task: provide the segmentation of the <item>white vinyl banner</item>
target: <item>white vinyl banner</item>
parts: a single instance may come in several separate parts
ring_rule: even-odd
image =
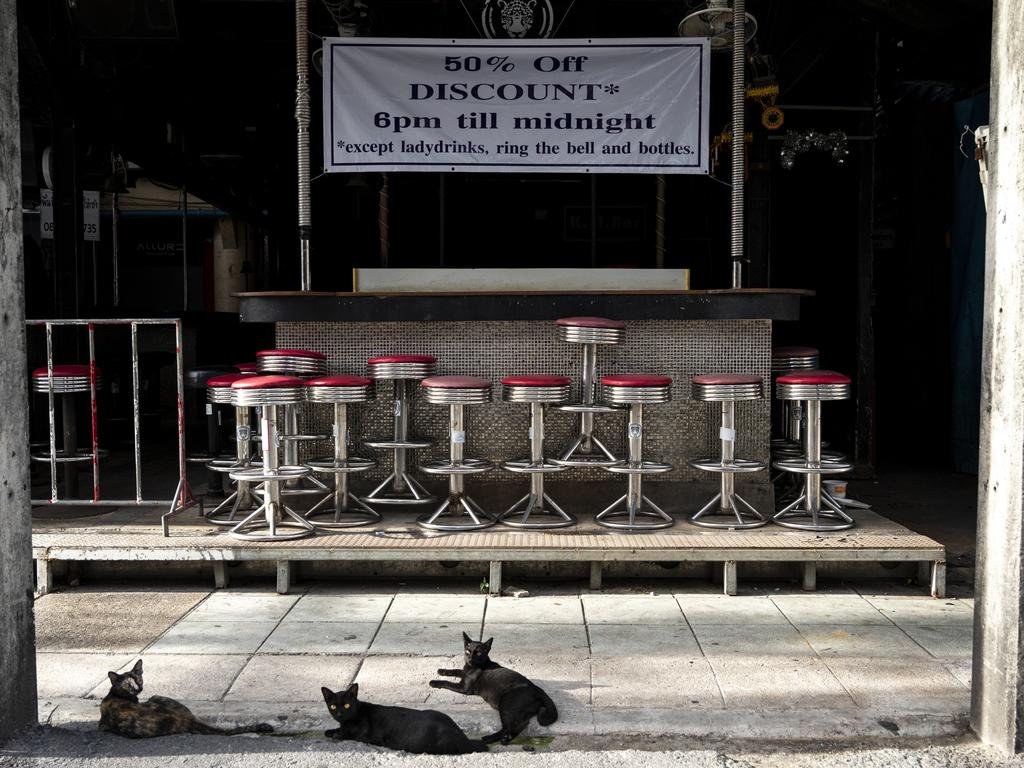
[[[427,41],[420,39],[330,38],[324,40],[323,96],[325,167],[326,172],[401,171],[708,173],[708,40],[690,38],[589,40]]]

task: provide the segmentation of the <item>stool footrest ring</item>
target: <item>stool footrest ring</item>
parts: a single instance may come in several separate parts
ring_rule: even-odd
[[[375,449],[418,449],[431,447],[434,444],[432,440],[411,438],[404,440],[385,439],[368,441],[364,441],[365,446]]]
[[[310,467],[315,473],[330,474],[341,474],[361,472],[368,470],[376,466],[376,461],[369,459],[358,457],[351,457],[340,462],[330,458],[323,458],[307,461],[306,465]]]
[[[625,462],[618,465],[605,467],[606,471],[618,474],[626,474],[630,475],[657,474],[668,472],[672,470],[673,466],[669,464],[650,461],[644,461],[638,462]]]
[[[524,458],[503,462],[500,466],[504,469],[511,472],[532,474],[541,473],[555,473],[567,470],[569,467],[563,464],[557,464],[550,460],[543,459],[538,463],[532,462],[532,460]]]
[[[847,463],[821,461],[817,466],[810,465],[802,458],[800,459],[790,459],[777,461],[773,463],[774,468],[787,472],[799,474],[819,474],[824,475],[839,474],[851,471],[853,466]]]
[[[767,468],[767,464],[763,462],[740,458],[736,458],[730,462],[725,462],[719,457],[709,457],[690,460],[687,462],[690,467],[708,472],[729,474],[750,473],[761,471]]]
[[[575,403],[556,405],[557,410],[574,413],[616,413],[626,410],[625,406],[604,404],[598,403],[593,404]]]
[[[470,458],[465,458],[459,462],[453,462],[448,459],[441,459],[425,463],[420,465],[421,471],[430,474],[449,475],[476,474],[485,472],[493,469],[493,464],[486,460]]]
[[[253,482],[286,481],[307,477],[313,471],[307,466],[279,466],[275,471],[263,467],[240,470],[229,474],[230,478],[237,481]]]

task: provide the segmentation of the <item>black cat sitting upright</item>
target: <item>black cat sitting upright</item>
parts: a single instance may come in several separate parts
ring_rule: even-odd
[[[438,675],[460,678],[458,682],[433,680],[428,684],[433,688],[441,688],[468,695],[478,695],[499,712],[502,728],[496,732],[482,738],[483,743],[488,744],[497,741],[507,744],[526,728],[530,719],[535,715],[539,724],[545,726],[557,721],[558,713],[554,703],[542,689],[521,674],[490,660],[489,655],[493,638],[484,642],[474,641],[464,632],[465,661],[463,669],[438,669]]]
[[[413,753],[430,754],[463,754],[488,751],[486,746],[482,741],[470,739],[449,716],[437,711],[378,705],[358,700],[358,684],[353,683],[346,691],[334,692],[323,686],[321,690],[331,715],[339,724],[338,728],[325,731],[325,737],[341,740],[351,740]]]

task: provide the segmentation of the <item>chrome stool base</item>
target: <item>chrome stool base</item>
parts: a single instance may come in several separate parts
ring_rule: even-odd
[[[792,529],[822,532],[842,531],[855,527],[855,521],[842,508],[839,502],[822,489],[821,494],[821,502],[829,509],[808,510],[799,506],[806,502],[806,494],[804,494],[775,514],[772,520],[778,525]],[[834,523],[827,522],[831,520],[838,521]]]
[[[665,529],[671,527],[675,524],[675,520],[650,500],[647,496],[642,494],[638,497],[628,498],[628,493],[623,495],[595,517],[595,522],[605,527],[632,531]],[[640,522],[637,518],[654,518],[655,522]],[[619,522],[616,518],[627,516],[627,522]],[[620,508],[624,501],[625,505]]]
[[[432,514],[422,516],[417,519],[418,525],[429,530],[448,532],[460,532],[480,530],[493,526],[497,521],[493,516],[486,512],[467,494],[463,493],[449,496]],[[467,516],[471,522],[466,521]]]
[[[767,525],[769,519],[762,514],[734,490],[722,504],[723,495],[720,491],[702,508],[688,519],[692,524],[707,528],[718,529],[753,529]],[[736,520],[722,520],[706,519],[710,516],[725,518],[731,514]]]
[[[334,489],[305,513],[304,517],[314,523],[317,528],[329,529],[342,529],[370,525],[382,519],[380,514],[368,506],[347,489],[347,479],[348,474],[363,472],[377,465],[373,460],[356,457],[347,457],[337,460],[315,460],[306,463],[315,473],[332,474],[336,477]],[[333,514],[333,520],[323,520],[313,519]]]
[[[565,528],[574,525],[577,521],[574,516],[566,512],[545,492],[539,496],[531,492],[525,495],[498,517],[498,522],[511,527],[523,529],[535,529],[539,530]],[[544,518],[538,521],[538,517]]]

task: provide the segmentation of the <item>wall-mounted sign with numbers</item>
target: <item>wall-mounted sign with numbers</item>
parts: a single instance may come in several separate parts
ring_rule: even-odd
[[[53,195],[52,190],[46,189],[40,190],[40,234],[42,239],[54,239],[54,228]]]
[[[324,41],[323,97],[325,168],[328,172],[381,171],[577,172],[707,174],[709,42],[703,38],[507,40],[486,41],[360,38],[329,38]]]
[[[100,237],[99,217],[100,201],[100,193],[97,191],[82,191],[82,229],[83,239],[88,242],[100,242]]]

